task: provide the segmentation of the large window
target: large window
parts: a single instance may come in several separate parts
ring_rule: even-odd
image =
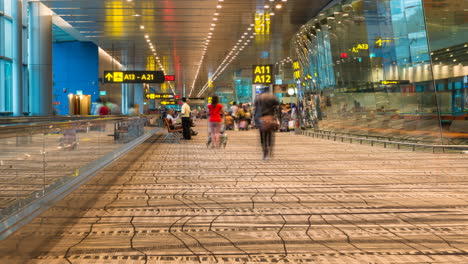
[[[296,82],[304,92],[304,101],[310,109],[316,109],[309,114],[321,117],[320,128],[327,130],[343,130],[354,133],[414,140],[424,142],[451,144],[468,144],[468,126],[463,116],[468,117],[468,44],[466,39],[468,24],[462,1],[444,0],[344,0],[323,12],[304,26],[293,43],[296,57],[304,73]],[[311,90],[305,85],[311,78],[313,85]]]
[[[0,3],[0,114],[7,112],[11,112],[12,108],[12,44],[12,20],[11,16],[12,12],[12,0],[2,0]]]

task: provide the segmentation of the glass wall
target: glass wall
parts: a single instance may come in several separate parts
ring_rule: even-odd
[[[344,132],[361,135],[385,137],[395,140],[405,140],[441,144],[468,144],[468,44],[466,39],[468,28],[462,1],[438,0],[346,0],[325,10],[301,28],[292,43],[292,49],[296,55],[295,74],[295,82],[302,91],[305,112],[308,117],[303,119],[303,126],[307,128]]]
[[[11,97],[12,89],[12,75],[11,70],[12,72],[12,18],[11,16],[12,0],[2,0],[0,3],[0,115],[6,114],[11,111],[12,103],[12,95]]]

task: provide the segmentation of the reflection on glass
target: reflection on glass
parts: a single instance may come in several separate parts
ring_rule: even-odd
[[[309,123],[303,121],[305,127],[373,136],[383,136],[396,140],[409,140],[423,142],[451,144],[468,144],[468,125],[464,118],[468,115],[468,69],[467,64],[468,46],[466,42],[467,22],[463,17],[463,9],[457,1],[390,0],[370,1],[356,0],[358,1],[345,1],[326,10],[301,28],[293,43],[294,51],[300,65],[299,70],[295,70],[295,82],[303,92],[304,109],[309,109],[307,115],[311,116]]]

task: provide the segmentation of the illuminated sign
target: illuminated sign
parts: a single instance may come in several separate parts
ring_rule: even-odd
[[[345,59],[348,58],[348,53],[341,53],[341,58]]]
[[[408,84],[411,82],[408,80],[383,80],[379,82],[382,84],[380,85],[391,85],[404,84]]]
[[[165,75],[165,81],[175,81],[175,75]]]
[[[83,91],[81,90],[77,90],[76,93],[76,95],[83,95]]]
[[[385,43],[389,43],[393,41],[389,39],[383,39],[379,37],[376,37],[375,46],[377,48],[381,48]]]
[[[107,95],[107,91],[101,91],[98,93],[102,96],[106,96]]]
[[[352,48],[351,51],[355,53],[357,53],[361,50],[367,50],[369,49],[369,45],[367,44],[358,44],[358,45]]]
[[[296,79],[300,79],[301,75],[300,69],[300,65],[298,61],[294,61],[293,64],[294,74],[294,78]]]
[[[273,82],[273,75],[272,73],[273,65],[254,65],[253,68],[253,84],[272,84]]]
[[[182,103],[175,101],[174,101],[163,101],[159,103],[162,105],[178,105]]]
[[[269,13],[263,14],[265,13],[256,13],[255,16],[255,24],[254,29],[256,34],[259,35],[269,35],[270,33],[270,25],[271,17]]]
[[[156,94],[154,93],[150,93],[145,95],[146,99],[173,99],[176,97],[172,94],[164,93]]]
[[[104,82],[107,83],[164,83],[165,79],[164,73],[161,71],[104,71]]]

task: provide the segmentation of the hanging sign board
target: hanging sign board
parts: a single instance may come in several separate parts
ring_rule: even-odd
[[[383,80],[379,82],[382,84],[380,85],[391,85],[404,84],[408,84],[411,82],[408,80]]]
[[[273,84],[273,65],[253,65],[253,84]]]
[[[175,75],[165,75],[165,81],[175,81]]]
[[[164,72],[160,71],[104,71],[104,83],[164,83],[165,79]]]
[[[172,101],[161,101],[160,104],[163,105],[180,105],[181,103],[182,102]]]
[[[175,95],[167,93],[150,93],[145,95],[146,99],[172,99],[176,98]]]

